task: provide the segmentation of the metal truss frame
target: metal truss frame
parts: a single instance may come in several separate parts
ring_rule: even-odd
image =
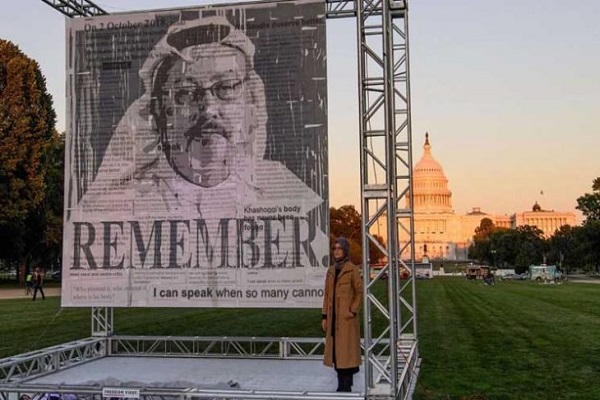
[[[202,399],[215,400],[245,400],[249,399],[264,400],[344,400],[363,399],[362,395],[358,393],[315,392],[297,391],[238,390],[223,390],[188,388],[141,388],[139,392],[139,400],[198,400]],[[20,385],[18,390],[8,390],[0,384],[0,400],[13,400],[12,395],[17,396],[21,394],[40,393],[54,393],[74,396],[80,400],[104,400],[102,393],[103,389],[97,386],[81,386],[61,385],[57,387],[50,385]]]
[[[408,0],[325,0],[328,18],[356,18],[357,27],[360,133],[360,153],[363,262],[363,275],[366,280],[364,298],[364,359],[366,398],[407,399],[411,397],[419,369],[415,276],[414,221],[412,194],[412,144],[409,67]],[[218,357],[262,357],[288,358],[316,356],[322,343],[311,338],[282,340],[276,346],[273,338],[182,338],[160,339],[149,337],[113,337],[113,308],[92,308],[92,336],[106,338],[106,347],[100,349],[114,355],[150,355],[162,351],[164,355]],[[41,0],[69,17],[108,14],[88,0]],[[232,392],[207,393],[186,389],[185,397],[242,398],[273,398],[274,392]],[[378,248],[387,257],[387,265],[372,279],[369,268],[369,250],[372,246]],[[350,398],[346,395],[299,393],[278,393],[275,397],[283,399]],[[387,276],[387,303],[376,296],[376,287]],[[28,365],[15,361],[13,376],[27,377]],[[34,361],[41,367],[31,367],[31,374],[40,373],[44,366],[53,365],[41,355]],[[152,390],[141,394],[152,397],[164,397],[165,391]],[[401,269],[410,271],[408,278],[402,279]],[[385,223],[385,231],[382,235],[378,228],[381,223]],[[376,234],[383,237],[384,245],[377,240]],[[168,396],[179,395],[172,390],[168,390]],[[4,397],[0,386],[0,400]],[[86,393],[97,395],[95,390]]]
[[[286,360],[297,359],[322,359],[324,348],[324,338],[230,337],[193,337],[107,336],[80,340],[5,359],[0,360],[0,400],[8,400],[21,393],[42,393],[46,392],[74,394],[79,398],[102,398],[102,388],[77,385],[62,385],[58,387],[51,385],[29,384],[30,380],[103,357],[110,356],[195,358],[274,359]],[[363,398],[360,393],[344,393],[293,391],[243,390],[221,390],[189,388],[145,388],[140,391],[140,399],[145,400],[172,400],[175,396],[188,400],[205,398],[216,399],[272,399],[303,400],[329,399],[334,400]],[[380,355],[381,362],[387,355]]]
[[[360,124],[359,130],[361,153],[360,163],[361,177],[363,272],[365,279],[365,313],[364,350],[367,397],[374,396],[401,399],[410,398],[418,375],[419,361],[417,334],[416,295],[414,257],[414,216],[412,206],[412,145],[409,68],[408,0],[357,0],[353,1],[327,0],[328,17],[356,16],[357,26]],[[371,247],[377,247],[387,257],[387,265],[371,279],[369,253]],[[384,340],[394,344],[385,362],[380,361],[378,349]],[[376,294],[376,286],[387,276],[387,305]],[[411,272],[406,279],[401,279],[402,268]],[[382,330],[374,323],[377,319],[384,321]],[[385,223],[385,232],[380,234],[379,223]],[[380,244],[375,234],[383,236],[385,244]]]
[[[92,336],[103,337],[112,335],[114,331],[114,309],[111,307],[92,307],[91,312],[91,318]]]
[[[173,357],[232,358],[288,359],[322,359],[324,350],[324,338],[291,338],[261,337],[160,337],[138,336],[115,336],[108,338],[109,356],[150,356]]]
[[[87,338],[39,350],[0,360],[0,384],[8,384],[14,382],[21,382],[34,377],[38,377],[56,372],[56,371],[81,364],[107,355],[107,343],[105,339],[101,338]]]
[[[42,1],[66,16],[70,18],[81,16],[88,17],[99,15],[107,15],[107,12],[89,0],[40,0]]]
[[[239,390],[224,390],[189,388],[140,388],[139,393],[139,400],[198,400],[202,399],[215,400],[244,400],[248,399],[265,400],[344,400],[363,399],[362,395],[358,393],[316,392],[298,391]],[[13,400],[12,396],[20,396],[20,394],[43,393],[55,393],[73,396],[80,400],[103,400],[102,392],[103,388],[96,386],[81,386],[61,385],[57,387],[51,385],[27,384],[19,386],[18,390],[7,388],[0,384],[0,400]]]

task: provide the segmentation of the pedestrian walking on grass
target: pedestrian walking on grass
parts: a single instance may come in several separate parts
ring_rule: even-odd
[[[41,295],[43,300],[45,300],[45,295],[43,289],[43,275],[39,269],[40,268],[36,268],[34,272],[33,278],[34,284],[33,301],[37,300],[36,299],[37,292],[39,291]]]
[[[25,295],[27,296],[32,295],[33,291],[33,275],[31,272],[27,272],[25,283]]]

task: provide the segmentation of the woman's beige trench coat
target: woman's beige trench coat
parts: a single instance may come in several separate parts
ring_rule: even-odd
[[[335,333],[336,362],[335,368],[340,369],[357,367],[361,364],[360,333],[359,314],[363,293],[363,285],[359,267],[347,261],[339,273],[334,292],[335,268],[331,265],[326,273],[323,308],[322,312],[327,321],[326,328],[326,342],[324,358],[324,365],[333,367],[333,345],[332,328]],[[335,327],[331,323],[335,309]]]

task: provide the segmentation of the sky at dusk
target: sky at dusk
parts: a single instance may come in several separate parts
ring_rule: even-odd
[[[410,55],[414,162],[420,159],[426,130],[430,135],[433,155],[443,166],[449,182],[455,213],[464,214],[474,207],[481,207],[482,211],[500,215],[529,210],[536,200],[545,209],[575,212],[576,198],[591,190],[592,180],[600,175],[600,90],[600,0],[411,0],[410,5]],[[327,37],[328,46],[330,202],[335,207],[345,204],[360,205],[356,47],[355,19],[328,20]],[[65,61],[64,16],[39,0],[3,1],[0,13],[0,38],[11,40],[27,55],[39,62],[58,115],[57,129],[65,130]],[[94,0],[96,4],[110,12],[212,4],[202,0]]]

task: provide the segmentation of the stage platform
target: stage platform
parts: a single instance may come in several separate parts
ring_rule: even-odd
[[[323,338],[189,337],[112,336],[87,338],[0,360],[0,400],[18,400],[23,393],[32,397],[45,393],[63,394],[63,399],[98,400],[112,398],[102,392],[108,388],[122,388],[133,389],[137,396],[125,398],[142,400],[203,399],[266,399],[309,400],[326,399],[333,400],[362,399],[376,395],[389,399],[390,383],[377,383],[367,395],[365,388],[364,366],[354,377],[352,393],[336,393],[337,383],[336,371],[322,364]]]
[[[325,392],[335,392],[337,381],[335,370],[325,367],[320,360],[277,360],[255,359],[180,358],[146,357],[105,357],[74,367],[63,370],[29,381],[29,384],[44,386],[74,385],[79,386],[123,386],[135,388],[191,388],[224,390],[228,389],[262,391]],[[361,370],[355,377],[353,392],[358,394],[364,392],[364,376]]]

